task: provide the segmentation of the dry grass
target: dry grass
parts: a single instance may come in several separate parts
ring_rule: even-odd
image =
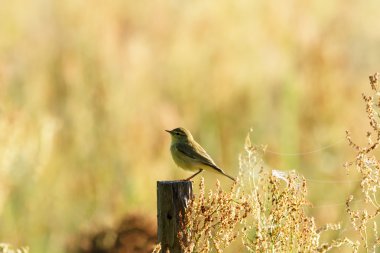
[[[208,252],[212,251],[221,252],[233,241],[237,238],[238,234],[236,228],[239,223],[246,218],[251,211],[250,205],[246,195],[241,191],[236,183],[232,185],[229,191],[223,191],[218,180],[215,190],[209,190],[207,194],[205,192],[204,180],[202,177],[199,187],[200,192],[198,198],[194,198],[190,201],[183,218],[181,222],[181,230],[178,235],[182,246],[186,253],[197,252]]]
[[[355,170],[360,176],[360,182],[361,194],[355,198],[364,198],[366,204],[355,207],[353,203],[355,197],[352,195],[346,200],[346,208],[350,218],[353,228],[359,232],[362,245],[366,252],[375,252],[380,246],[380,236],[379,238],[376,219],[380,217],[380,205],[378,201],[378,192],[380,188],[380,163],[378,158],[376,157],[375,152],[378,148],[380,143],[380,124],[379,120],[380,102],[379,84],[378,82],[379,74],[377,73],[369,77],[372,93],[372,95],[362,95],[364,101],[366,106],[366,111],[371,131],[366,132],[367,141],[367,145],[361,146],[353,141],[347,130],[347,139],[350,146],[355,150],[356,155],[354,160],[345,164],[346,170]]]
[[[242,239],[243,243],[249,252],[324,252],[347,245],[351,247],[356,251],[357,245],[347,238],[343,238],[327,242],[322,242],[321,237],[322,233],[329,230],[339,230],[341,226],[332,224],[327,224],[322,227],[318,228],[315,222],[315,218],[307,214],[307,209],[312,205],[307,199],[307,187],[306,180],[294,171],[286,172],[275,170],[267,170],[263,168],[259,148],[250,145],[249,137],[247,137],[246,148],[246,153],[241,156],[241,174],[242,186],[250,189],[251,194],[250,198],[253,211],[249,217],[242,222],[245,224],[243,231]]]

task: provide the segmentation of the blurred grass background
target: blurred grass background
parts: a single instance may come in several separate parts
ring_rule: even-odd
[[[341,165],[352,158],[353,153],[344,141],[344,131],[348,129],[363,142],[367,125],[360,93],[368,90],[368,75],[380,69],[380,32],[378,20],[379,1],[258,1],[105,1],[79,1],[13,0],[0,3],[0,239],[18,245],[28,245],[32,252],[65,252],[66,239],[81,230],[112,223],[127,212],[141,212],[155,216],[155,181],[185,178],[189,174],[176,168],[169,154],[170,137],[162,130],[182,126],[188,128],[223,168],[232,175],[238,173],[238,153],[243,149],[245,135],[252,127],[254,143],[269,145],[265,159],[270,167],[282,170],[295,169],[308,178],[309,198],[315,206],[309,212],[317,217],[317,223],[334,222],[341,219],[345,198],[356,186]],[[215,178],[204,173],[207,184],[214,185]],[[229,182],[219,178],[225,184]]]

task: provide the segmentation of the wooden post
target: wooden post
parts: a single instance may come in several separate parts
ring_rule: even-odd
[[[182,252],[177,235],[179,228],[179,214],[184,211],[187,206],[188,201],[192,198],[192,181],[157,181],[157,211],[158,233],[158,242],[161,243],[161,252],[166,253],[168,249],[172,253],[182,253]]]

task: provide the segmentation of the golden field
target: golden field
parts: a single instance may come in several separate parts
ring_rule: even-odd
[[[31,252],[66,252],[68,242],[73,235],[113,224],[126,214],[139,212],[154,217],[156,209],[156,180],[171,180],[188,177],[189,173],[176,168],[169,153],[170,137],[164,130],[182,126],[188,128],[222,168],[231,175],[238,175],[239,154],[243,151],[245,138],[251,128],[252,143],[268,145],[264,158],[266,167],[284,171],[295,170],[307,179],[308,199],[313,205],[307,211],[320,224],[341,222],[343,227],[349,227],[348,217],[345,213],[345,201],[358,187],[358,175],[343,168],[343,163],[355,159],[355,153],[345,139],[345,130],[350,130],[355,141],[364,145],[369,127],[361,92],[371,93],[367,77],[380,69],[380,34],[378,12],[380,5],[377,1],[243,1],[73,1],[15,0],[1,3],[0,15],[0,242],[29,247]],[[215,184],[215,175],[204,174],[205,184],[212,188]],[[227,190],[230,185],[228,179],[218,177]]]

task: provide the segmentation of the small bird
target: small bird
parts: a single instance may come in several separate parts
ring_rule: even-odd
[[[188,178],[183,181],[187,181],[191,179],[200,173],[204,170],[213,171],[222,174],[227,177],[234,181],[237,181],[233,177],[226,174],[223,170],[218,167],[212,159],[200,145],[194,139],[190,132],[184,128],[180,127],[172,130],[164,130],[171,134],[171,145],[170,149],[174,162],[180,167],[186,170],[197,171],[197,172]]]

